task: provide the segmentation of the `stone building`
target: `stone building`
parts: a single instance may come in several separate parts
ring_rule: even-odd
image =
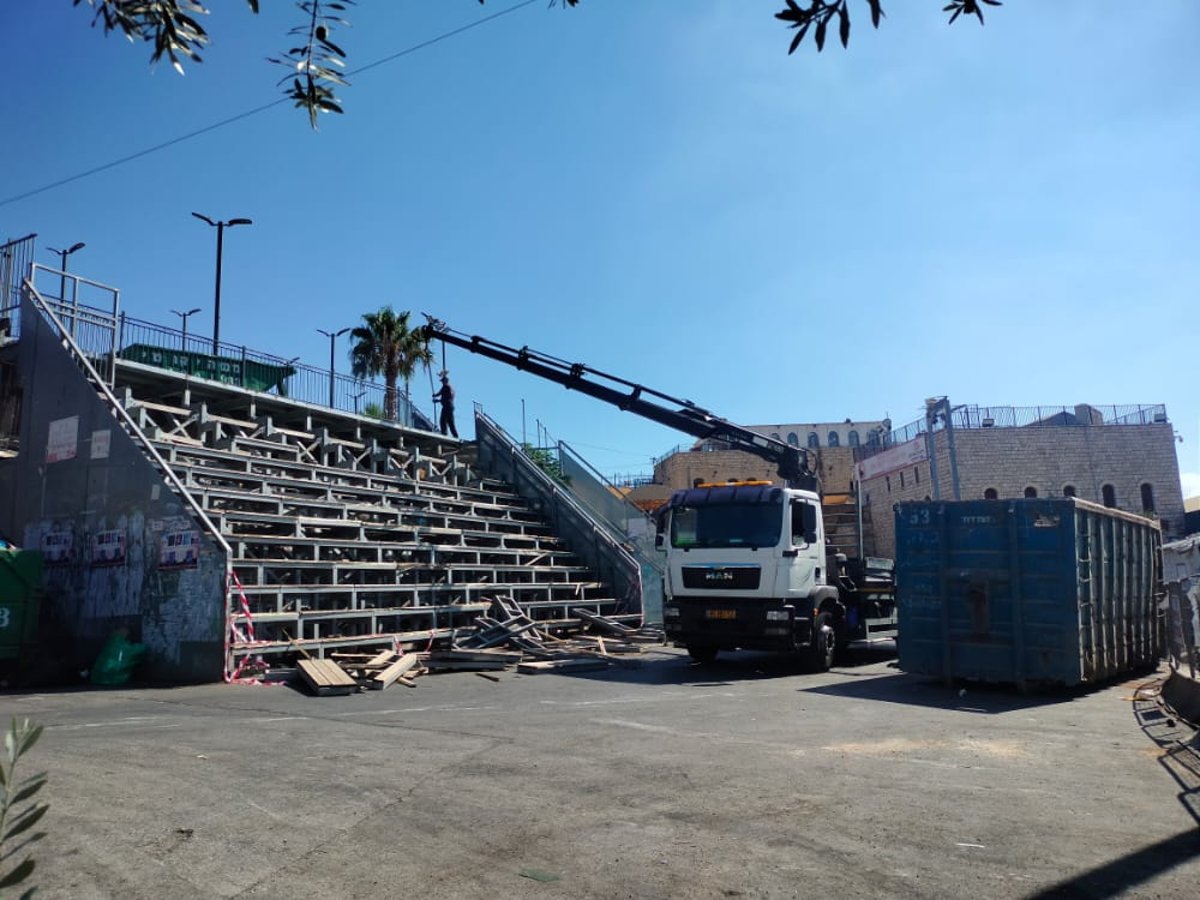
[[[1178,469],[1175,432],[1162,405],[1110,407],[1077,406],[1073,407],[955,407],[947,418],[942,411],[891,433],[882,445],[861,449],[857,454],[864,504],[874,522],[875,554],[894,555],[893,505],[905,500],[955,499],[954,479],[961,499],[1073,496],[1159,519],[1166,541],[1185,534],[1183,498]]]
[[[847,419],[840,423],[808,423],[747,426],[749,430],[808,450],[824,491],[849,492],[853,490],[855,448],[880,445],[890,430],[890,420],[858,422]],[[670,453],[656,461],[653,480],[655,485],[673,490],[689,487],[697,480],[708,482],[735,480],[768,480],[781,483],[774,465],[754,455],[731,449],[722,441],[700,440],[689,449]]]

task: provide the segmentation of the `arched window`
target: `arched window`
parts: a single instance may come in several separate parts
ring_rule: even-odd
[[[807,437],[807,446],[810,448],[819,448],[819,437],[815,431],[809,433]]]
[[[832,447],[839,447],[839,434],[835,431],[830,431],[828,434],[828,442],[827,446]]]
[[[1115,488],[1112,484],[1104,484],[1102,487],[1102,502],[1105,507],[1115,508],[1117,504]]]
[[[1024,497],[1030,499],[1036,498],[1038,495],[1037,489],[1032,486],[1027,486],[1024,490]]]
[[[787,439],[787,443],[792,446],[798,446],[798,435],[794,432],[789,432]]]
[[[991,500],[998,499],[998,491],[994,488],[987,488],[984,492],[984,499]]]
[[[856,447],[860,446],[860,438],[857,430],[851,430],[848,434],[848,445],[851,447]]]
[[[878,431],[873,430],[868,433],[867,443],[869,447],[877,447],[880,443],[880,436]]]
[[[1063,497],[1077,497],[1077,488],[1073,485],[1069,484],[1064,486],[1063,491]]]
[[[1154,495],[1153,488],[1150,483],[1143,483],[1140,488],[1141,492],[1142,508],[1145,513],[1155,513]]]

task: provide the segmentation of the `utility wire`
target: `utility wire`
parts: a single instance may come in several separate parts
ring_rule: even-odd
[[[281,97],[275,100],[123,157],[13,196],[0,200],[0,207],[28,198],[116,167],[266,111],[289,101],[289,97]],[[502,17],[532,4],[537,0],[523,0],[513,5],[460,27],[453,29],[347,72],[347,77],[355,76],[439,43]]]

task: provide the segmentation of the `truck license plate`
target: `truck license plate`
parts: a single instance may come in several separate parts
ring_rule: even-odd
[[[736,619],[736,611],[729,609],[708,609],[705,613],[706,619],[716,619],[729,620]]]

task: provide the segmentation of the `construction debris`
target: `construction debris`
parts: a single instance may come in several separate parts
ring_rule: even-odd
[[[309,689],[319,696],[385,689],[394,684],[416,687],[416,677],[433,671],[470,671],[496,682],[498,678],[489,672],[510,670],[529,675],[550,672],[578,672],[641,665],[638,656],[647,644],[664,642],[661,629],[636,627],[580,607],[571,610],[575,620],[535,620],[511,597],[495,596],[487,613],[476,617],[476,629],[457,636],[451,647],[409,652],[387,650],[376,653],[332,653],[328,659],[299,659],[296,670]]]

